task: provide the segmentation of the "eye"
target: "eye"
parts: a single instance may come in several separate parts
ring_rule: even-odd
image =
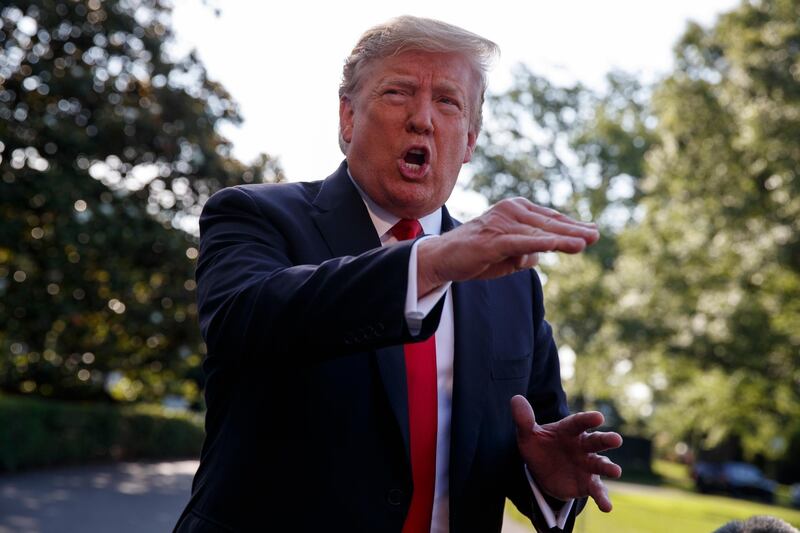
[[[393,105],[398,105],[404,103],[408,92],[398,88],[386,88],[381,91],[381,98],[387,103]]]
[[[382,94],[386,96],[402,96],[406,94],[405,92],[400,89],[394,88],[388,88],[384,90]]]
[[[462,108],[461,102],[458,99],[445,96],[439,97],[439,103],[444,104],[448,109],[459,110]]]

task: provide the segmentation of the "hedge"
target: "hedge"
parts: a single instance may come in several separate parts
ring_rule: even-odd
[[[0,471],[13,471],[21,469],[109,460],[198,457],[204,435],[201,416],[190,413],[177,412],[153,405],[137,405],[127,406],[96,404],[78,404],[24,397],[0,395]]]

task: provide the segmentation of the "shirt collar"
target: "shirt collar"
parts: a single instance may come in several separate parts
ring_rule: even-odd
[[[400,219],[383,208],[376,203],[364,192],[350,173],[348,168],[348,176],[364,202],[377,234],[382,239]],[[420,218],[419,221],[423,229],[424,234],[429,235],[441,235],[442,211],[441,207],[433,212]]]

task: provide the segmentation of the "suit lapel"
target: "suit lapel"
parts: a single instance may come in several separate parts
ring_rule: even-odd
[[[454,317],[454,361],[453,396],[451,418],[450,490],[451,516],[453,515],[453,502],[457,501],[469,472],[475,454],[485,403],[485,396],[490,374],[489,361],[492,344],[489,311],[489,291],[487,281],[477,280],[468,282],[454,283],[452,287]],[[444,208],[442,232],[451,230],[458,225]]]
[[[337,171],[324,181],[313,203],[320,211],[312,216],[317,227],[329,247],[332,257],[353,256],[381,246],[380,242],[363,201],[348,176],[346,163],[343,162]]]
[[[410,443],[408,413],[408,400],[404,349],[403,345],[397,345],[376,350],[376,360],[387,397],[401,433],[408,463],[410,466]]]
[[[451,506],[458,499],[462,487],[467,478],[476,450],[486,398],[486,391],[490,374],[489,361],[492,343],[489,315],[489,295],[487,282],[479,280],[453,284],[453,298],[455,331],[453,393],[451,427],[450,489]]]
[[[459,282],[452,285],[455,330],[453,392],[451,423],[450,493],[451,503],[458,497],[469,472],[476,450],[489,376],[489,356],[492,344],[489,316],[489,301],[488,286],[485,281]],[[358,192],[352,184],[344,162],[336,172],[325,180],[314,203],[320,210],[313,218],[333,257],[357,255],[380,246],[380,242],[368,213]],[[397,345],[376,350],[376,361],[388,400],[402,436],[407,457],[410,465],[410,449],[406,376],[403,345]],[[448,231],[458,225],[443,208],[442,231]]]
[[[354,256],[381,246],[380,240],[361,197],[348,176],[346,163],[343,162],[337,171],[324,181],[314,204],[320,211],[313,216],[314,222],[330,250],[332,257]],[[404,351],[402,344],[375,350],[378,369],[393,413],[399,427],[404,443],[407,460],[410,456],[407,392]]]

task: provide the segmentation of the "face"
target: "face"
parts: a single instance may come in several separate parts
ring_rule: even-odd
[[[374,62],[365,66],[356,94],[342,97],[340,104],[340,126],[343,139],[347,142],[346,157],[352,176],[373,201],[388,211],[402,218],[419,218],[434,211],[444,204],[454,187],[462,164],[469,161],[474,149],[477,136],[471,125],[471,118],[478,110],[473,108],[478,99],[479,81],[467,59],[460,55],[409,51]]]

